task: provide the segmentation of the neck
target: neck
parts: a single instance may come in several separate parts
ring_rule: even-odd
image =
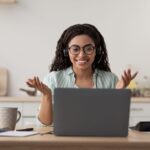
[[[90,68],[84,70],[80,69],[73,68],[73,70],[75,74],[76,80],[77,78],[80,79],[78,78],[83,79],[91,78],[93,76],[93,72],[92,68],[88,69]]]

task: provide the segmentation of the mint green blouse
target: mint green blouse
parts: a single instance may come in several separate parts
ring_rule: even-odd
[[[54,95],[54,89],[59,87],[63,88],[67,88],[69,87],[74,88],[78,86],[75,86],[75,75],[71,67],[68,68],[60,71],[53,71],[48,74],[44,77],[43,83],[47,85],[51,90],[52,91],[52,95]],[[96,69],[93,75],[94,88],[115,88],[116,84],[118,80],[118,78],[114,73],[100,70]],[[41,123],[38,119],[38,117],[37,116],[36,123],[38,126],[42,126],[45,125]],[[54,103],[53,98],[52,99],[52,103]]]
[[[43,81],[43,83],[47,85],[52,91],[52,96],[54,93],[54,89],[59,87],[60,88],[67,88],[69,87],[74,88],[75,86],[75,75],[71,67],[68,68],[63,70],[57,71],[53,71],[46,75]],[[99,88],[115,88],[116,84],[118,80],[118,78],[114,73],[106,71],[102,71],[102,70],[95,69],[95,71],[93,75],[93,79],[94,87]]]

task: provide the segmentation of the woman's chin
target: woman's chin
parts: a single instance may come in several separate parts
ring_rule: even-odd
[[[82,70],[86,70],[92,68],[86,65],[77,65],[76,68]]]

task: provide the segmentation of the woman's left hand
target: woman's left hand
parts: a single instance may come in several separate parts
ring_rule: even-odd
[[[135,78],[138,73],[139,72],[135,72],[132,76],[131,74],[131,70],[129,69],[125,70],[124,71],[124,72],[120,80],[117,82],[116,87],[118,89],[126,88],[130,83],[131,80]]]

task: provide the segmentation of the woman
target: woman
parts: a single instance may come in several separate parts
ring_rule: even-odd
[[[64,31],[58,41],[56,49],[56,54],[53,62],[51,66],[50,72],[44,79],[42,83],[37,76],[32,79],[28,79],[27,84],[31,87],[33,87],[40,91],[43,95],[42,99],[39,113],[38,117],[41,122],[46,125],[50,125],[53,121],[52,102],[52,96],[55,88],[60,87],[88,88],[125,88],[130,82],[137,74],[137,72],[132,75],[130,69],[125,70],[120,80],[118,80],[117,76],[111,72],[109,65],[106,46],[104,39],[100,32],[99,32],[95,26],[88,24],[78,24],[71,26]]]

